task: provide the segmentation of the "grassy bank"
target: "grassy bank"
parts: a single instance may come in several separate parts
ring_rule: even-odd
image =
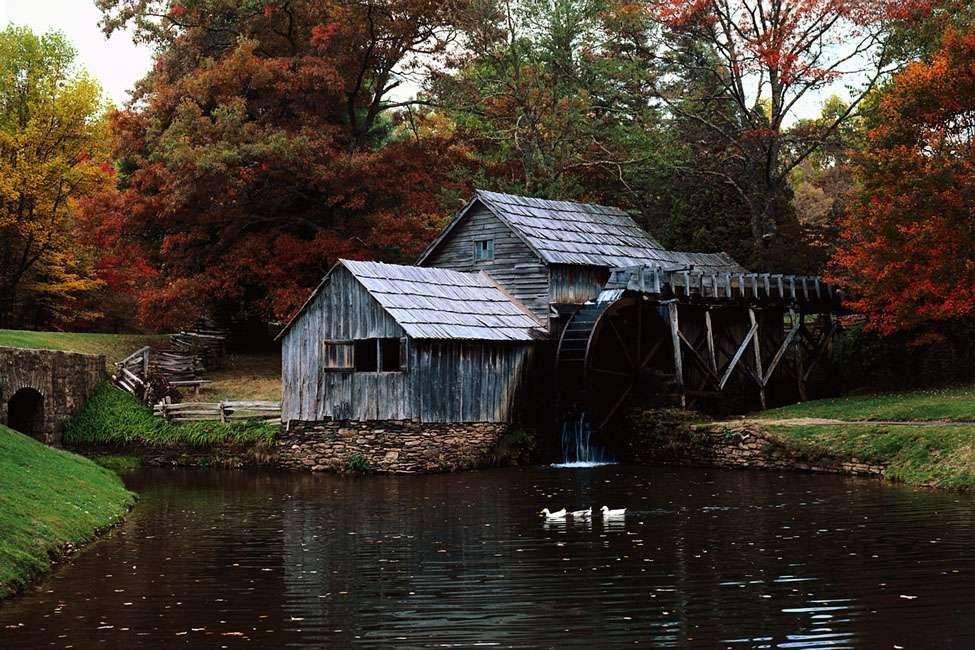
[[[885,465],[884,478],[916,486],[924,486],[955,489],[975,489],[975,426],[955,424],[935,425],[906,425],[859,423],[842,423],[826,425],[764,425],[765,429],[777,435],[785,445],[806,451],[814,456],[820,452],[845,458],[855,458],[867,463]]]
[[[963,489],[975,488],[975,421],[975,386],[964,385],[936,390],[869,394],[808,402],[771,410],[755,415],[754,419],[766,430],[775,434],[787,445],[813,453],[822,452],[886,466],[885,477],[911,485]]]
[[[107,384],[103,384],[95,392],[80,412],[69,421],[64,433],[64,444],[72,446],[111,446],[142,445],[154,447],[165,447],[181,445],[203,448],[227,442],[248,443],[273,441],[277,434],[277,426],[270,424],[244,421],[225,423],[208,421],[179,424],[172,424],[153,416],[149,409],[140,403],[132,396]]]
[[[161,345],[168,339],[165,335],[119,334],[81,333],[12,330],[0,329],[0,346],[36,349],[46,349],[105,355],[110,365],[124,358],[136,350],[147,345]]]
[[[133,502],[135,496],[127,491],[116,474],[80,456],[49,447],[0,425],[0,599],[22,588],[33,576],[50,568],[52,561],[78,546],[93,539],[97,532],[118,522]]]
[[[823,418],[849,421],[938,421],[975,422],[975,384],[934,390],[856,395],[838,398],[812,401],[770,410],[754,416],[761,419]]]

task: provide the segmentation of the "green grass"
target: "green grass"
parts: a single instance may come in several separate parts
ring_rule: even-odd
[[[807,452],[823,452],[868,462],[886,465],[885,477],[911,485],[961,489],[975,488],[975,425],[947,424],[917,426],[862,423],[848,423],[831,425],[767,425],[766,429],[778,435],[786,445],[794,446]]]
[[[139,469],[142,465],[141,459],[135,456],[116,454],[98,454],[90,457],[91,460],[101,466],[111,470],[119,474],[123,474],[129,472]]]
[[[49,447],[0,425],[0,599],[23,588],[32,577],[50,568],[53,556],[58,556],[70,546],[77,546],[93,539],[97,531],[119,522],[134,501],[134,495],[126,489],[115,473],[77,455]]]
[[[935,390],[858,395],[807,402],[766,411],[754,416],[763,419],[822,418],[852,421],[930,421],[934,420],[975,422],[975,384]]]
[[[110,366],[138,349],[147,345],[159,345],[167,340],[167,335],[76,333],[0,329],[0,346],[39,349],[47,349],[105,355]]]
[[[108,384],[103,384],[94,393],[80,412],[69,421],[64,433],[64,443],[73,446],[107,445],[120,446],[131,444],[165,447],[181,445],[203,448],[227,442],[251,443],[256,442],[270,443],[276,438],[278,429],[276,425],[258,422],[241,421],[229,423],[203,421],[180,424],[172,424],[154,416],[151,411],[132,396]]]

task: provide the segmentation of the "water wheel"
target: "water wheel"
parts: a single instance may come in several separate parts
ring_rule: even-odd
[[[638,295],[625,295],[613,302],[591,303],[583,306],[566,325],[559,343],[557,365],[564,410],[588,410],[592,418],[593,430],[598,431],[610,423],[622,405],[638,386],[645,386],[650,390],[660,390],[659,383],[667,377],[666,361],[670,347],[668,334],[657,304]]]

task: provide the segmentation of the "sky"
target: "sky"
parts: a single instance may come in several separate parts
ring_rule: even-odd
[[[146,74],[152,65],[152,50],[144,45],[134,45],[130,33],[116,32],[111,39],[107,39],[98,26],[101,14],[92,0],[0,0],[0,28],[10,23],[28,27],[38,33],[55,30],[61,31],[78,50],[78,64],[85,68],[101,84],[107,99],[119,107],[125,103],[135,82]]]

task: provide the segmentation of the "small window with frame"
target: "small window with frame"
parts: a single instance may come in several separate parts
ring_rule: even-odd
[[[352,368],[357,372],[397,372],[405,370],[405,346],[404,339],[396,338],[371,338],[352,341],[353,353]]]
[[[490,261],[494,259],[494,239],[486,239],[484,240],[479,240],[474,242],[474,261]]]
[[[353,341],[343,341],[325,340],[323,346],[323,367],[325,370],[347,372],[353,370]]]

